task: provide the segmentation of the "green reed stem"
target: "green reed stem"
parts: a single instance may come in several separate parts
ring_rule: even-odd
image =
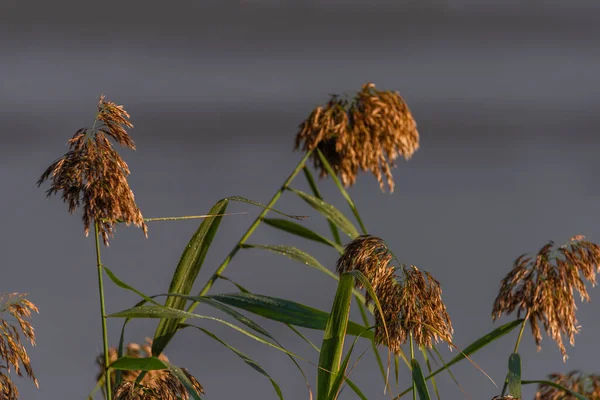
[[[190,220],[191,219],[202,219],[212,217],[224,216],[237,215],[247,214],[247,212],[236,212],[238,213],[215,214],[211,214],[192,216],[165,217],[148,218],[144,218],[145,222],[168,221]]]
[[[524,330],[530,314],[530,313],[529,309],[521,325],[521,327],[518,335],[513,353],[517,353]],[[505,396],[507,388],[508,388],[508,374],[504,382],[503,388],[501,394],[503,396]]]
[[[416,382],[413,374],[412,381],[412,389],[413,400],[416,400],[417,396],[417,393]],[[410,336],[410,350],[411,360],[415,359],[414,358],[414,351],[413,336],[411,331]]]
[[[97,221],[95,221],[94,226],[96,253],[98,277],[98,283],[100,299],[101,320],[102,324],[103,344],[105,371],[106,371],[105,378],[106,400],[112,400],[111,380],[108,369],[109,363],[109,355],[108,340],[106,318],[103,281],[103,273],[100,252],[99,230]]]
[[[226,268],[245,242],[249,239],[252,234],[260,224],[265,215],[268,213],[269,209],[273,207],[283,193],[302,169],[312,152],[308,151],[294,169],[263,210],[257,217],[235,246],[220,265],[198,294],[198,296],[204,296],[210,289],[215,282]],[[193,302],[188,308],[189,312],[193,311],[199,303],[197,302]]]

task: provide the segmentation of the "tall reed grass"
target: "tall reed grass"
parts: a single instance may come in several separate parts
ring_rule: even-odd
[[[284,399],[283,389],[258,362],[209,330],[204,321],[220,323],[274,350],[287,355],[307,385],[307,399],[335,400],[348,390],[361,399],[369,399],[351,378],[353,360],[360,360],[356,349],[367,346],[373,353],[381,376],[381,392],[396,400],[406,395],[425,400],[441,396],[435,377],[445,371],[455,380],[450,367],[466,359],[479,369],[472,355],[512,332],[515,336],[515,345],[507,348],[507,373],[496,399],[521,399],[521,385],[540,384],[536,399],[599,398],[597,375],[551,375],[548,380],[527,380],[522,378],[519,348],[527,323],[539,348],[543,331],[556,342],[566,360],[563,336],[573,344],[578,329],[574,290],[587,302],[586,281],[595,286],[600,258],[600,247],[578,235],[561,246],[546,245],[533,257],[520,256],[502,283],[491,313],[494,319],[517,312],[517,318],[484,334],[470,345],[460,345],[442,295],[442,284],[422,268],[400,262],[382,238],[370,235],[347,188],[354,184],[361,170],[373,173],[383,190],[395,191],[392,169],[399,157],[409,160],[419,148],[419,135],[412,113],[398,92],[377,90],[372,83],[366,83],[352,98],[333,95],[326,104],[316,107],[299,126],[295,144],[302,153],[297,164],[265,205],[237,195],[218,200],[206,215],[144,219],[127,184],[128,166],[113,147],[113,142],[127,148],[136,149],[128,132],[133,126],[124,107],[100,98],[91,128],[80,128],[69,142],[69,151],[50,165],[37,183],[51,182],[47,195],[61,194],[71,214],[81,207],[85,235],[93,231],[97,249],[91,260],[98,272],[99,322],[103,339],[103,355],[96,361],[100,369],[91,397],[100,389],[105,399],[198,399],[211,397],[211,382],[199,382],[191,372],[172,363],[163,353],[182,330],[193,330],[220,343],[272,383],[274,394],[260,397]],[[147,235],[147,223],[196,219],[202,219],[195,233],[185,245],[166,292],[148,295],[122,280],[101,259],[102,244],[107,247],[120,223],[137,226]],[[283,255],[322,272],[325,279],[337,279],[335,298],[329,310],[318,310],[289,299],[275,298],[252,292],[223,274],[235,258],[251,248]],[[260,212],[220,264],[212,267],[212,276],[201,285],[195,282],[229,205],[232,200],[260,208]],[[287,325],[319,353],[318,362],[309,362],[310,356],[292,353],[261,325],[252,319],[252,314]],[[327,220],[329,233],[312,231],[301,223],[306,217],[277,211],[284,196],[297,196],[311,207],[311,216]],[[111,315],[106,314],[103,278],[139,296],[139,302]],[[157,329],[144,345],[123,343],[127,325],[141,318],[157,319]],[[353,218],[324,199],[307,161],[311,160],[320,176],[332,179]],[[253,233],[264,226],[296,236],[298,246],[251,243]],[[299,246],[306,240],[322,244],[338,255],[337,266],[325,266]],[[12,351],[10,339],[1,339],[2,359],[19,373],[18,360],[34,380],[28,356]],[[210,293],[217,280],[229,281],[238,289],[233,293]],[[305,328],[324,331],[320,345],[311,342],[301,333]],[[217,310],[234,322],[194,311],[200,305]],[[445,360],[437,347],[442,344],[459,351],[453,359]],[[0,373],[3,396],[10,400],[19,396],[5,394],[15,386]],[[120,338],[107,338],[108,322],[122,325]],[[398,388],[400,370],[407,370],[411,386]],[[302,176],[309,183],[310,194],[296,188],[293,184]],[[32,327],[21,319],[19,323],[27,339],[34,340]],[[27,316],[36,307],[21,299],[21,317]],[[314,389],[303,370],[313,368],[318,378]],[[360,310],[361,322],[349,320],[351,307]],[[5,335],[0,338],[15,338],[4,321]],[[433,360],[442,367],[432,369]],[[384,358],[378,349],[386,349]]]

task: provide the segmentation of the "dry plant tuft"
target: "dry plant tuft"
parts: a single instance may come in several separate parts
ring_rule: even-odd
[[[379,312],[375,311],[375,339],[378,344],[388,345],[390,349],[396,353],[400,353],[400,347],[411,335],[419,346],[432,347],[433,343],[441,340],[451,342],[453,331],[451,321],[441,297],[442,291],[439,283],[429,273],[420,271],[417,267],[401,265],[398,269],[403,272],[400,280],[396,275],[397,269],[389,264],[394,257],[382,239],[364,234],[347,245],[345,251],[338,261],[336,269],[340,274],[358,269],[369,281],[383,310],[383,319]],[[385,320],[389,336],[389,342],[383,324]],[[366,299],[368,303],[373,301],[367,293]]]
[[[36,386],[39,387],[38,382],[34,375],[31,365],[30,359],[24,346],[21,341],[21,336],[16,325],[8,322],[2,315],[0,318],[0,359],[2,363],[0,366],[0,399],[15,400],[19,398],[19,393],[9,374],[13,368],[17,375],[23,377],[23,372],[21,368],[21,363],[27,376],[31,378]],[[32,311],[38,313],[38,309],[33,303],[26,299],[24,294],[14,293],[0,296],[0,314],[7,312],[11,317],[15,319],[22,333],[32,346],[35,346],[35,333],[30,321]]]
[[[114,390],[114,400],[187,400],[191,397],[181,382],[168,370],[153,370],[146,373],[141,382],[137,383],[136,380],[141,371],[122,371],[122,382]],[[142,345],[135,343],[129,343],[125,352],[125,356],[139,358],[152,356],[151,346],[153,341],[149,338],[146,338],[146,344]],[[182,370],[191,382],[198,393],[204,393],[202,385],[184,367]],[[99,355],[96,362],[100,367],[100,372],[97,377],[97,380],[102,380],[104,368],[104,355]],[[109,348],[109,362],[111,363],[117,360],[118,353],[116,348]],[[111,374],[111,382],[114,388],[116,381],[116,375],[114,371]],[[169,360],[165,355],[161,354],[158,358],[163,361],[168,362]]]
[[[581,301],[590,301],[582,276],[595,287],[596,281],[596,273],[600,271],[600,246],[585,240],[583,236],[575,236],[564,245],[553,250],[554,243],[550,242],[542,248],[534,259],[523,254],[515,262],[512,271],[503,279],[499,293],[495,301],[492,314],[494,320],[505,314],[511,314],[516,308],[519,316],[523,313],[527,314],[539,352],[542,339],[540,325],[543,324],[546,332],[557,344],[563,356],[563,362],[568,358],[563,342],[562,335],[568,336],[571,345],[574,345],[574,335],[578,333],[580,328],[576,318],[576,307],[573,293],[574,289],[579,293]]]
[[[374,84],[367,82],[351,101],[344,99],[337,95],[332,95],[326,106],[319,106],[314,109],[306,120],[301,123],[296,138],[296,150],[303,143],[302,147],[305,152],[317,149],[321,151],[336,173],[340,174],[344,186],[350,186],[354,184],[359,169],[372,172],[376,177],[383,192],[385,188],[383,177],[385,175],[390,192],[394,192],[394,183],[391,171],[396,159],[401,155],[408,161],[419,147],[419,136],[414,119],[407,105],[397,92],[376,90]],[[314,152],[312,156],[315,167],[321,171],[321,177],[327,176],[327,172],[318,155]]]
[[[113,236],[115,223],[122,221],[142,228],[145,235],[147,235],[147,228],[141,213],[134,200],[134,195],[128,185],[127,178],[130,172],[126,163],[114,149],[108,137],[112,138],[121,146],[135,150],[135,145],[125,129],[134,127],[129,121],[129,115],[122,107],[106,100],[101,95],[98,105],[98,111],[92,129],[82,128],[68,142],[70,149],[66,154],[51,164],[38,181],[38,186],[48,179],[52,182],[47,194],[50,196],[62,191],[62,199],[69,205],[69,212],[73,213],[83,202],[83,220],[86,236],[88,235],[91,224],[96,221],[105,244],[108,245],[108,239]]]
[[[585,374],[579,371],[573,371],[565,375],[556,373],[549,375],[549,380],[584,396],[589,400],[600,400],[600,375],[589,374]],[[576,400],[576,397],[566,393],[563,391],[549,385],[544,384],[540,384],[534,400]]]

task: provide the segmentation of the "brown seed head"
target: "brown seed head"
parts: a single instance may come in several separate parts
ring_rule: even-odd
[[[114,388],[114,400],[188,400],[190,396],[186,389],[176,376],[175,376],[168,370],[155,370],[147,372],[143,379],[138,383],[135,382],[141,371],[122,371],[122,380],[119,386]],[[146,342],[143,346],[136,343],[128,344],[124,355],[137,358],[152,356],[151,346],[153,341],[149,338],[146,338]],[[204,393],[202,385],[184,367],[182,370],[191,382],[198,393]],[[96,380],[102,379],[104,368],[104,354],[97,357],[96,363],[101,368]],[[109,349],[109,362],[111,363],[117,360],[118,354],[117,349],[113,347]],[[113,370],[111,373],[111,381],[114,387],[116,380],[116,375]],[[168,362],[169,360],[165,355],[161,354],[158,358],[163,361]]]
[[[337,272],[341,273],[358,270],[368,279],[382,308],[382,314],[375,312],[375,339],[378,344],[388,345],[391,350],[399,354],[401,346],[411,334],[419,346],[432,347],[434,340],[436,344],[440,339],[449,342],[453,333],[451,321],[441,297],[442,292],[439,284],[429,273],[423,272],[413,266],[408,268],[402,264],[398,269],[390,265],[393,256],[382,239],[369,235],[359,237],[347,245],[345,251],[338,261]],[[367,304],[374,301],[367,292],[366,298]],[[396,275],[397,269],[403,272],[400,280]],[[387,334],[383,323],[387,326]],[[358,282],[357,287],[362,288]]]
[[[133,193],[129,187],[127,177],[130,173],[128,166],[114,149],[108,137],[112,138],[122,146],[135,150],[135,144],[124,129],[134,127],[129,121],[129,114],[120,106],[104,100],[103,95],[98,102],[98,112],[92,129],[79,129],[68,143],[70,147],[68,152],[49,166],[38,181],[38,186],[48,179],[53,183],[47,192],[48,196],[62,191],[62,199],[69,205],[69,212],[74,212],[83,203],[83,220],[86,237],[93,222],[97,222],[105,244],[108,245],[108,239],[114,235],[114,227],[117,222],[124,222],[128,225],[132,223],[142,229],[147,236],[147,228],[140,211],[135,202]]]
[[[366,83],[351,102],[333,94],[327,105],[315,108],[306,120],[301,123],[296,138],[296,150],[302,145],[304,152],[319,149],[331,165],[334,171],[339,174],[345,186],[350,186],[354,184],[359,169],[372,172],[376,177],[383,192],[385,188],[383,177],[385,175],[391,193],[395,189],[391,169],[401,154],[407,161],[419,147],[419,136],[416,125],[409,108],[397,92],[375,90],[375,84]],[[321,177],[327,176],[327,172],[317,153],[311,154],[315,168],[319,169]]]
[[[39,312],[38,308],[31,302],[25,298],[25,294],[13,293],[0,296],[0,398],[9,400],[18,399],[19,395],[18,389],[11,379],[10,374],[13,368],[17,376],[23,376],[22,367],[26,375],[33,380],[34,384],[38,387],[38,382],[34,375],[30,360],[25,347],[21,341],[21,333],[31,345],[35,347],[35,332],[30,320],[32,312]],[[6,312],[17,321],[18,327],[14,324],[8,322],[3,316]]]
[[[575,289],[579,293],[581,301],[589,301],[589,296],[586,289],[584,279],[596,286],[596,273],[600,271],[600,246],[585,240],[583,236],[576,236],[559,248],[553,249],[554,243],[550,242],[541,249],[535,258],[521,256],[515,261],[513,269],[502,281],[500,290],[493,307],[492,316],[494,320],[505,314],[511,314],[516,308],[518,316],[528,313],[532,331],[539,351],[542,338],[540,326],[543,324],[545,331],[557,344],[563,356],[563,362],[567,357],[562,335],[568,336],[571,345],[574,345],[574,335],[578,333],[580,328],[576,318],[576,307],[573,293]]]
[[[549,375],[549,380],[582,395],[590,400],[600,400],[600,375],[589,374],[585,374],[579,371],[573,371],[565,375],[556,373]],[[552,386],[544,384],[539,384],[537,393],[534,400],[576,400],[576,397],[569,394]]]

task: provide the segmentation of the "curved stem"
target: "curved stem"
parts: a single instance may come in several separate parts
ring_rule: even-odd
[[[235,246],[223,261],[212,276],[198,294],[199,297],[205,295],[223,272],[237,253],[263,220],[264,216],[268,213],[269,209],[273,207],[283,193],[302,169],[312,152],[308,151],[300,161],[295,168],[269,202],[248,229]],[[198,304],[198,302],[193,302],[188,309],[189,312],[193,311]]]
[[[410,347],[411,363],[412,365],[412,361],[414,358],[414,353],[413,336],[411,331],[410,336]],[[416,400],[417,396],[416,382],[413,374],[412,383],[412,390],[413,400]]]
[[[105,381],[106,399],[111,400],[112,398],[111,381],[108,369],[109,363],[109,357],[108,340],[106,318],[104,295],[102,263],[101,264],[99,233],[98,222],[94,221],[94,226],[96,253],[98,277],[98,283],[100,299],[100,305],[102,326],[104,361],[106,374],[105,375]]]

